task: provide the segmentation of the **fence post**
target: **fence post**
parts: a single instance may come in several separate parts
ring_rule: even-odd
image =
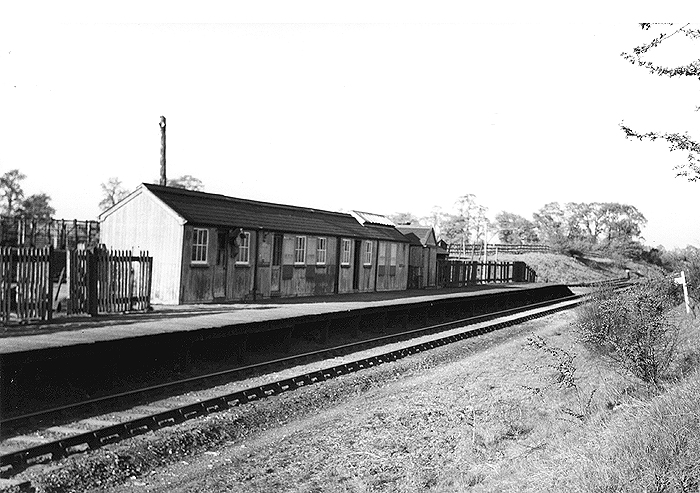
[[[95,317],[98,313],[98,295],[97,291],[98,283],[98,265],[96,252],[92,249],[86,251],[87,288],[87,302],[88,314]]]
[[[53,263],[53,247],[51,243],[46,251],[48,256],[48,260],[46,268],[47,272],[46,274],[48,286],[47,314],[47,318],[50,322],[52,320],[53,310],[53,279],[51,275]],[[60,286],[56,288],[60,290]]]

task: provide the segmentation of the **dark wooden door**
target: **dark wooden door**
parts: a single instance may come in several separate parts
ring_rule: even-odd
[[[271,295],[279,294],[281,288],[280,284],[282,256],[283,240],[283,235],[279,234],[274,234],[273,239],[271,265]]]
[[[354,245],[354,258],[353,273],[352,290],[359,290],[359,283],[361,260],[362,241],[358,240],[355,240]]]
[[[213,271],[213,297],[216,299],[225,299],[227,294],[227,284],[228,252],[228,232],[224,230],[219,230],[217,236],[217,253],[216,260]]]

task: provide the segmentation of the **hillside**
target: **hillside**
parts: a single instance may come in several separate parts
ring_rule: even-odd
[[[551,253],[527,253],[523,254],[499,254],[498,261],[523,261],[537,272],[537,282],[572,283],[588,282],[627,276],[625,270],[629,269],[631,277],[655,277],[665,275],[664,271],[656,266],[631,261],[627,259],[614,259],[590,256],[572,257],[561,254]]]

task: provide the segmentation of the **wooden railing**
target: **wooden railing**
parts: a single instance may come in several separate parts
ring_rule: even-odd
[[[521,245],[511,244],[488,244],[486,249],[487,255],[493,256],[499,253],[510,254],[535,253],[550,253],[553,251],[550,246],[541,244],[525,244]],[[478,260],[483,254],[484,244],[450,244],[448,247],[448,258],[451,260]]]
[[[35,219],[18,216],[0,216],[0,245],[16,247],[42,247],[52,246],[57,249],[74,249],[81,245],[89,246],[99,244],[100,221],[89,220],[41,219]]]
[[[536,282],[536,272],[523,262],[469,262],[449,260],[439,260],[438,265],[438,285],[442,287],[459,287],[483,283],[524,282]]]

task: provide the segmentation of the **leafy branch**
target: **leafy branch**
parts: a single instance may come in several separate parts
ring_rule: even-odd
[[[660,139],[665,140],[669,145],[671,151],[681,150],[688,153],[688,162],[674,166],[677,171],[677,176],[686,178],[689,181],[696,181],[700,180],[700,143],[692,139],[688,134],[651,132],[643,133],[639,133],[624,124],[620,124],[621,129],[625,132],[627,138],[638,138],[640,141],[645,139],[653,141]]]
[[[622,52],[621,57],[634,65],[647,69],[650,73],[662,76],[674,77],[679,76],[700,78],[700,59],[685,65],[670,67],[659,65],[642,58],[648,52],[676,34],[681,33],[693,40],[700,39],[700,29],[688,29],[689,23],[687,23],[670,34],[663,33],[646,43],[634,48],[631,53]],[[654,141],[658,139],[665,140],[670,146],[671,151],[680,150],[688,153],[687,162],[673,167],[677,172],[676,176],[683,177],[690,181],[700,181],[700,143],[692,139],[688,134],[655,132],[640,133],[621,123],[620,126],[627,138],[635,137],[641,140],[649,140]],[[640,23],[642,30],[648,30],[652,27],[652,23]],[[673,26],[672,22],[666,26]],[[700,107],[696,107],[696,111],[700,109]]]

